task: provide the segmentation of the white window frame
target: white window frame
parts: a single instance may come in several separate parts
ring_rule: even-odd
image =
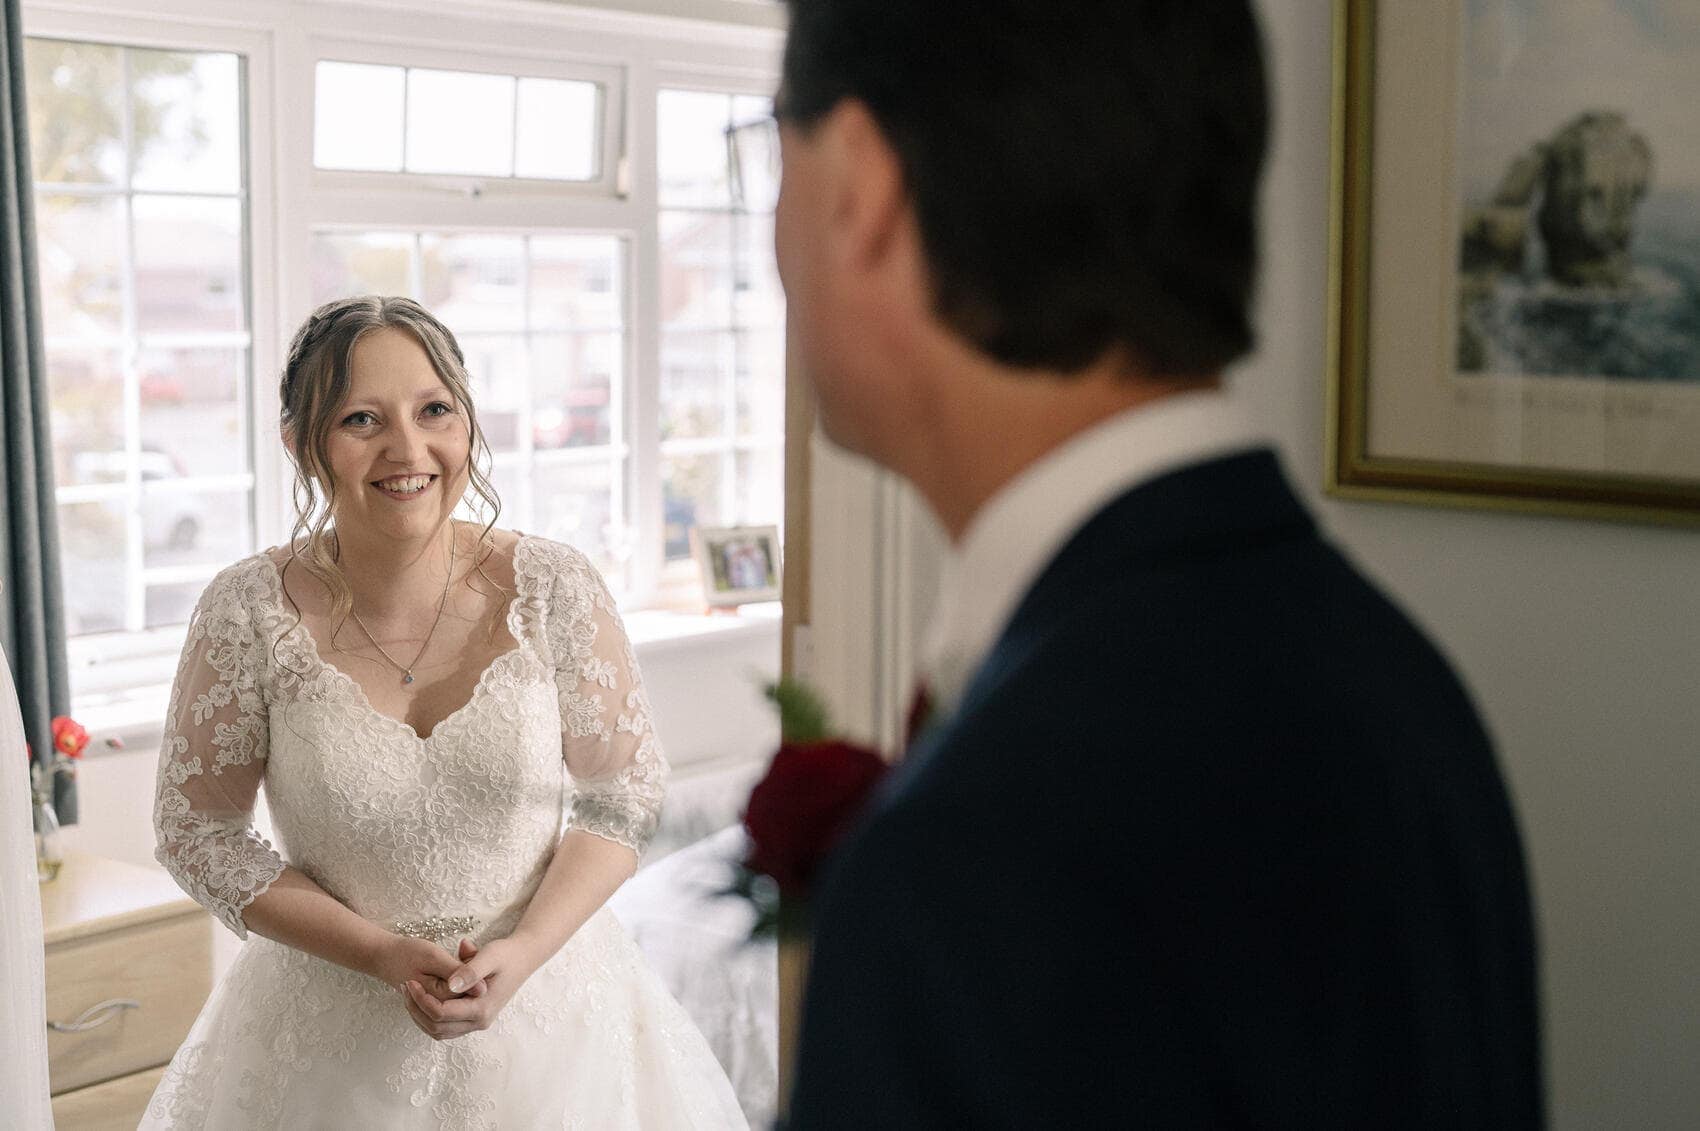
[[[450,9],[432,0],[243,0],[24,0],[24,34],[151,48],[234,52],[245,59],[247,104],[244,108],[248,194],[250,348],[255,538],[258,546],[281,544],[289,536],[291,470],[271,425],[279,412],[277,378],[288,337],[311,308],[309,249],[314,230],[450,230],[470,233],[615,234],[628,240],[626,410],[628,520],[635,535],[626,604],[636,610],[652,604],[663,591],[659,421],[659,242],[655,110],[662,87],[771,96],[777,80],[784,33],[780,28],[573,7],[541,0],[486,0],[475,8]],[[596,81],[603,86],[604,141],[598,180],[583,182],[320,170],[313,167],[315,63],[322,59]],[[136,689],[109,705],[79,702],[80,719],[92,728],[156,734],[182,632],[179,628],[73,639],[70,650],[74,667],[112,672],[111,682]]]
[[[746,95],[772,97],[776,76],[754,73],[739,73],[723,68],[674,64],[656,67],[650,76],[654,83],[646,93],[650,125],[657,119],[654,110],[661,90],[679,90],[732,96]],[[684,439],[668,442],[681,455],[732,453],[777,448],[783,451],[783,436],[776,445],[718,438]],[[661,570],[651,595],[688,593],[696,583],[695,562],[683,561],[667,564],[658,546],[653,555]],[[652,492],[657,507],[662,506],[660,478],[659,379],[648,391],[657,401],[648,408],[655,427],[653,438],[658,459],[654,460]],[[651,271],[659,272],[659,247],[658,220],[661,210],[657,178],[652,171],[645,184],[655,196],[650,209],[651,223],[656,227],[655,250],[647,259]],[[659,374],[660,324],[659,309],[653,309],[644,323],[655,337],[656,370]],[[662,517],[659,513],[640,528],[662,538]],[[659,299],[659,280],[652,280],[648,293]],[[723,499],[731,487],[723,481]],[[778,522],[783,528],[783,515]]]

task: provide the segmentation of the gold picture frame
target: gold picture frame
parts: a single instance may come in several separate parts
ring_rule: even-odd
[[[1687,378],[1650,381],[1520,370],[1503,374],[1465,350],[1466,303],[1478,299],[1463,224],[1483,211],[1464,200],[1463,76],[1464,0],[1429,5],[1379,4],[1372,0],[1335,0],[1328,348],[1327,490],[1340,497],[1473,508],[1514,509],[1602,519],[1700,525],[1700,366]],[[1553,103],[1554,121],[1587,109],[1585,101],[1567,108]],[[1529,153],[1553,153],[1552,143],[1537,141]],[[1471,118],[1472,144],[1485,131]],[[1700,76],[1700,47],[1695,46],[1693,75]],[[1462,358],[1471,358],[1478,370],[1461,371]],[[1532,119],[1534,111],[1519,104],[1514,113]]]

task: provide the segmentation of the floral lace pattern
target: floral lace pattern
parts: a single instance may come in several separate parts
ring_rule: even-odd
[[[550,862],[564,826],[581,829],[642,852],[658,822],[667,774],[630,644],[603,580],[582,553],[543,539],[522,537],[514,548],[515,591],[506,620],[516,645],[486,668],[468,701],[425,736],[372,708],[356,681],[326,662],[283,598],[277,568],[264,553],[230,566],[212,581],[195,610],[174,688],[160,760],[155,816],[159,859],[185,890],[244,938],[243,911],[290,863],[360,915],[389,927],[436,917],[472,917],[481,942],[511,931]],[[602,911],[521,988],[490,1032],[434,1043],[411,1024],[393,988],[270,940],[250,938],[160,1084],[144,1127],[368,1126],[439,1128],[515,1126],[743,1127],[736,1100],[706,1044],[608,911]],[[263,784],[281,852],[256,834],[251,815]]]

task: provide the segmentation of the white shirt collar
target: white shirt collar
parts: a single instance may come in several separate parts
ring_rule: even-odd
[[[1265,441],[1233,395],[1214,389],[1172,395],[1117,415],[1080,434],[1034,463],[1003,487],[976,513],[955,552],[947,557],[939,607],[923,650],[922,665],[934,703],[942,710],[953,709],[969,681],[1046,565],[1093,515],[1130,488],[1184,466],[1259,446]]]

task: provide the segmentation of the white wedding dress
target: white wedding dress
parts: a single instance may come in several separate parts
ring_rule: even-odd
[[[141,1127],[230,1129],[579,1128],[591,1131],[746,1128],[732,1089],[704,1039],[605,907],[515,993],[490,1030],[436,1043],[414,1026],[396,988],[246,931],[241,912],[291,863],[364,918],[453,947],[463,934],[481,942],[509,934],[541,879],[565,823],[641,851],[657,824],[667,767],[655,740],[631,648],[602,579],[580,552],[546,540],[522,536],[514,551],[516,595],[506,617],[516,645],[486,669],[469,701],[421,739],[410,726],[375,711],[355,681],[320,659],[313,640],[283,601],[277,568],[264,553],[230,566],[209,585],[193,616],[168,715],[155,815],[160,859],[184,888],[246,942],[165,1073]],[[262,782],[282,853],[255,834],[250,817]]]

